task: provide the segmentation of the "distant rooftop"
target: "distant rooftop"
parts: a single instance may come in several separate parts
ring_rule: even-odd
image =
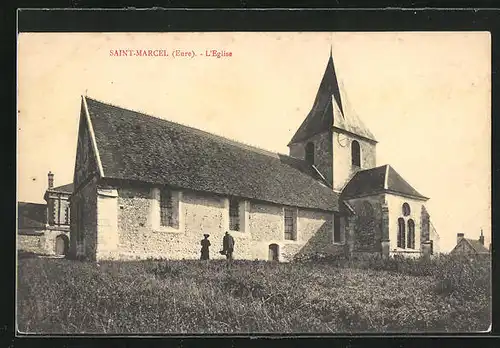
[[[54,192],[67,193],[71,194],[73,191],[74,187],[73,183],[69,183],[71,184],[68,184],[52,188],[51,188],[47,190]]]

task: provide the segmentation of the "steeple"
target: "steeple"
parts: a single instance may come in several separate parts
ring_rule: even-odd
[[[340,192],[357,171],[376,167],[376,141],[373,135],[363,123],[350,104],[340,82],[337,78],[337,73],[335,68],[331,46],[328,61],[311,110],[291,140],[288,145],[290,156],[307,161],[326,179],[333,189]]]
[[[350,107],[338,81],[332,53],[332,46],[330,46],[330,54],[317,94],[310,112],[290,141],[289,145],[303,141],[311,137],[316,134],[331,130],[333,127],[358,135],[374,142],[376,141],[372,133],[368,130]]]

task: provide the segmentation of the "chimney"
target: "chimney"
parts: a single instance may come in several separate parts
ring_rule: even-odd
[[[48,187],[49,189],[53,188],[54,184],[54,174],[50,171],[49,170],[48,177]]]
[[[464,237],[464,233],[457,233],[457,245]]]
[[[481,228],[481,234],[479,238],[479,242],[484,246],[484,238],[483,231]]]

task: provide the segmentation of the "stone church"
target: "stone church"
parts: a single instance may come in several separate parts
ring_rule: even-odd
[[[378,255],[386,256],[397,254],[416,256],[432,254],[433,236],[429,214],[425,207],[428,198],[417,191],[389,165],[376,166],[376,138],[354,112],[337,80],[333,59],[331,53],[311,110],[289,143],[289,155],[270,152],[203,131],[140,113],[82,96],[74,179],[74,191],[71,197],[71,231],[70,254],[76,257],[84,256],[92,260],[154,258],[181,259],[197,259],[200,255],[200,241],[205,233],[210,235],[212,245],[211,258],[219,258],[223,234],[228,230],[235,240],[235,258],[288,261],[301,254]]]

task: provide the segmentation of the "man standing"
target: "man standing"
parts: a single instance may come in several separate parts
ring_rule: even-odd
[[[223,238],[223,248],[222,252],[226,255],[226,258],[228,262],[228,264],[232,262],[233,257],[232,255],[234,250],[234,246],[235,242],[233,237],[230,235],[228,231],[226,231],[225,235]]]

